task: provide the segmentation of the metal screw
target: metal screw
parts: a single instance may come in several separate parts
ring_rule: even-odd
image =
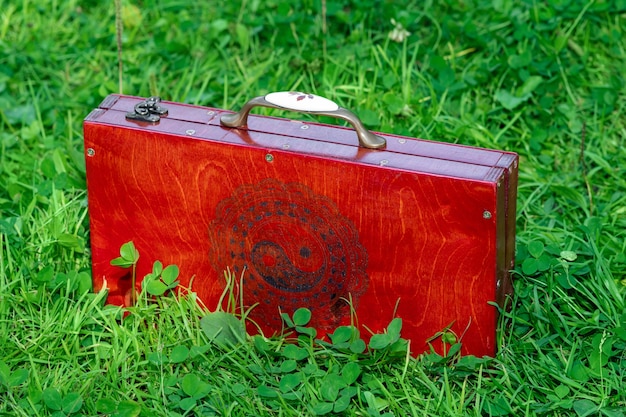
[[[92,148],[88,148],[87,151],[87,155],[91,157],[95,155],[95,150]]]
[[[398,139],[398,141],[401,145],[402,144],[406,143],[406,139]]]
[[[213,115],[216,113],[213,111],[207,111],[207,115]]]
[[[501,285],[501,280],[497,280],[496,285],[496,289],[499,289]]]
[[[303,125],[300,127],[302,130],[306,130],[309,129],[309,126],[307,125]]]
[[[281,146],[283,147],[281,148],[286,150],[290,148],[290,145],[288,144],[284,144]]]
[[[379,162],[380,166],[384,166],[388,164],[389,161],[385,159],[384,159]]]
[[[268,154],[265,155],[265,160],[268,162],[273,162],[274,158],[274,156],[273,155],[268,153]]]
[[[186,129],[186,133],[187,135],[191,135],[195,134],[195,130],[191,129],[187,130]]]
[[[492,216],[491,212],[487,210],[486,209],[483,213],[483,218],[486,219],[490,219]]]

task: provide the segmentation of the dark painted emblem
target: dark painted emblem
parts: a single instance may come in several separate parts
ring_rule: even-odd
[[[211,245],[209,256],[214,269],[220,274],[228,267],[239,276],[244,269],[244,303],[249,306],[258,302],[252,314],[253,319],[262,321],[278,330],[281,323],[278,309],[284,312],[291,313],[300,307],[307,307],[313,311],[313,325],[321,329],[329,330],[351,313],[346,300],[351,299],[354,306],[368,285],[366,249],[358,241],[358,233],[353,223],[341,214],[335,203],[325,196],[315,194],[310,188],[298,183],[285,184],[273,179],[269,179],[256,184],[244,185],[235,190],[232,196],[221,201],[216,208],[216,219],[209,224],[209,237]]]

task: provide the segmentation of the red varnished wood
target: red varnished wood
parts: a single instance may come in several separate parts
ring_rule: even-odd
[[[438,144],[464,150],[456,160],[399,152],[391,145],[384,151],[365,150],[349,143],[350,130],[317,125],[328,132],[338,131],[339,139],[311,140],[286,129],[270,135],[271,126],[252,130],[224,129],[205,108],[164,103],[171,111],[157,126],[125,121],[124,115],[139,99],[113,96],[102,110],[94,111],[85,121],[85,148],[95,152],[86,156],[94,279],[97,288],[108,282],[110,302],[122,304],[131,284],[126,271],[109,265],[125,241],[133,240],[141,255],[137,272],[140,278],[150,271],[154,259],[180,266],[182,285],[193,289],[212,310],[223,290],[222,268],[246,263],[271,270],[281,263],[280,252],[288,257],[290,267],[307,277],[327,266],[347,265],[346,289],[336,278],[292,289],[292,281],[274,281],[274,287],[261,279],[247,281],[246,304],[261,303],[250,316],[269,334],[279,330],[277,302],[293,309],[299,303],[314,310],[314,324],[323,332],[351,320],[332,296],[354,295],[359,323],[374,331],[382,331],[395,315],[403,318],[403,336],[410,339],[413,353],[425,351],[427,338],[449,325],[459,336],[463,334],[464,352],[476,355],[495,354],[496,309],[487,303],[496,300],[496,282],[503,279],[510,262],[506,238],[511,232],[511,177],[501,152]],[[281,121],[301,132],[300,123]],[[404,141],[402,149],[422,149]],[[244,210],[241,215],[230,216],[233,210]],[[484,153],[485,159],[477,158],[472,152]],[[335,249],[322,250],[325,241]],[[258,116],[252,124],[263,125]],[[293,202],[293,211],[283,210]],[[263,205],[265,195],[272,203]],[[269,237],[263,241],[261,231]],[[343,249],[346,260],[340,260]]]

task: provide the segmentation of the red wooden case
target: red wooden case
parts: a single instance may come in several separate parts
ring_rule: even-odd
[[[124,242],[133,241],[141,256],[137,265],[138,287],[142,277],[151,271],[153,261],[179,265],[182,287],[190,287],[209,308],[214,309],[225,286],[223,271],[228,268],[243,278],[244,302],[249,306],[258,303],[250,315],[267,336],[282,329],[279,311],[291,313],[299,307],[308,307],[313,313],[312,323],[321,335],[351,321],[351,310],[346,300],[351,300],[362,335],[382,331],[395,316],[403,319],[402,336],[410,340],[413,355],[428,350],[428,339],[448,326],[461,339],[464,354],[493,355],[496,349],[497,308],[491,302],[502,303],[512,287],[508,270],[513,267],[517,178],[517,154],[384,134],[386,148],[375,150],[359,146],[354,129],[273,117],[251,116],[245,129],[220,126],[220,116],[229,111],[169,102],[159,103],[170,112],[153,124],[125,118],[143,98],[111,95],[85,118],[84,128],[94,287],[99,290],[106,281],[109,303],[128,304],[130,285],[129,271],[110,265]],[[433,341],[438,350],[442,342]]]

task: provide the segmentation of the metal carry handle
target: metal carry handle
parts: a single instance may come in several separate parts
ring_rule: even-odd
[[[334,102],[323,97],[311,94],[291,91],[293,92],[275,92],[249,100],[241,109],[238,113],[222,115],[220,119],[221,124],[228,127],[238,128],[246,125],[250,110],[254,107],[265,107],[311,114],[334,117],[347,121],[353,126],[357,134],[360,145],[366,148],[375,149],[383,148],[386,144],[386,140],[380,136],[374,134],[365,128],[362,122],[354,113],[347,109],[340,107]]]

